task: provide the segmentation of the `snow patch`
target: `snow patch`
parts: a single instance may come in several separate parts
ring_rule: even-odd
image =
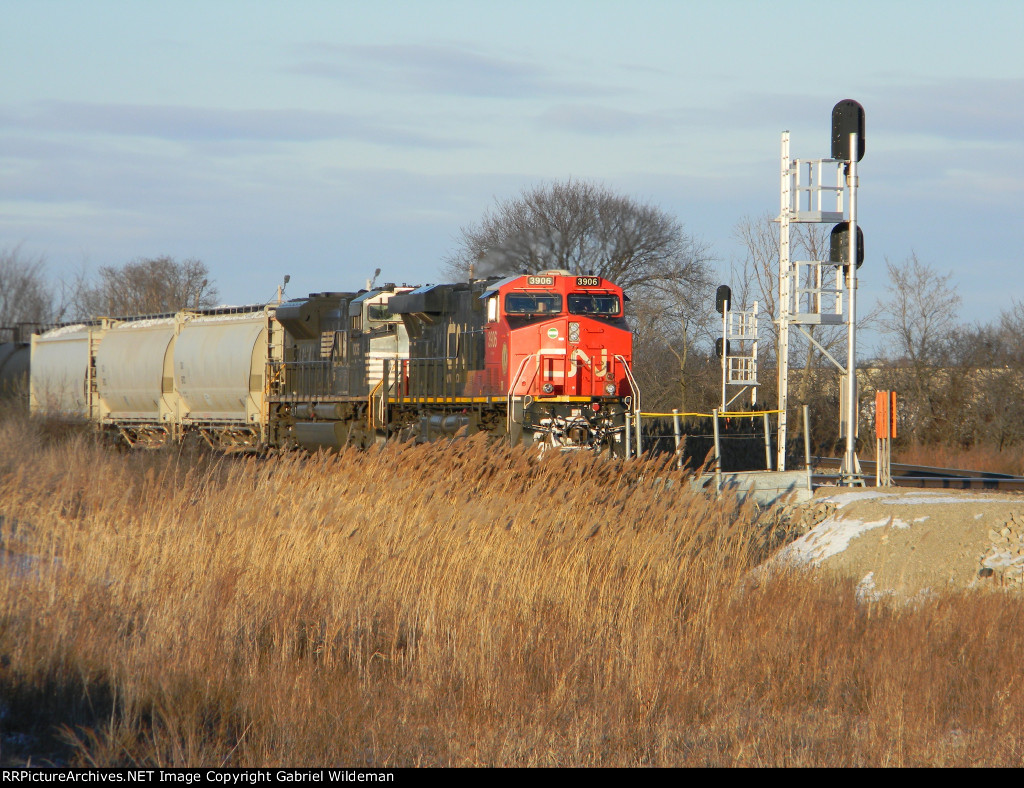
[[[149,318],[124,322],[117,325],[112,330],[116,331],[155,327],[156,326],[173,326],[176,320],[172,317],[170,318]]]
[[[981,499],[968,493],[937,492],[918,490],[910,493],[884,492],[868,489],[861,489],[842,492],[822,497],[820,500],[834,502],[839,509],[849,504],[872,500],[885,505],[909,505],[959,503],[988,503],[1019,502],[1021,498],[997,495],[987,496]]]
[[[862,603],[878,601],[888,596],[893,596],[893,591],[881,591],[877,590],[873,571],[869,571],[859,582],[855,590],[855,596],[857,601]]]
[[[86,331],[88,327],[84,324],[74,324],[55,328],[40,335],[40,339],[49,339]]]
[[[838,508],[842,508],[848,504],[877,498],[888,497],[888,493],[864,489],[840,493],[821,498],[825,501],[834,502]]]
[[[1020,567],[1024,568],[1024,556],[1019,556],[1008,551],[1000,551],[988,556],[983,560],[982,565],[989,568],[998,569],[1012,567]]]
[[[265,319],[267,315],[266,311],[255,311],[250,311],[233,314],[198,315],[187,319],[186,324],[205,323],[220,323],[242,321],[252,321]]]
[[[911,523],[891,517],[867,522],[854,519],[826,519],[812,528],[809,532],[780,550],[774,560],[784,564],[817,566],[830,557],[846,550],[853,539],[873,529],[885,526],[900,528],[909,528]]]
[[[1019,502],[1020,497],[1002,496],[985,496],[982,500],[975,496],[960,494],[917,491],[911,494],[890,496],[887,500],[880,502],[885,504],[894,505],[945,504],[974,503]]]

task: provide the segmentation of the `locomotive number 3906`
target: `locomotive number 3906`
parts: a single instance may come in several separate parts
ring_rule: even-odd
[[[576,287],[594,287],[599,286],[601,281],[599,277],[587,276],[576,278]]]

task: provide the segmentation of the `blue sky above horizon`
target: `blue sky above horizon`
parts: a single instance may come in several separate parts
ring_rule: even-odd
[[[860,215],[868,253],[861,280],[868,301],[885,290],[884,261],[916,255],[941,272],[950,272],[964,299],[963,320],[985,320],[1020,296],[1017,206],[1024,194],[1024,54],[1024,3],[979,0],[969,11],[951,2],[835,2],[557,2],[294,2],[80,2],[0,0],[0,246],[43,256],[52,276],[163,254],[206,261],[226,302],[265,301],[287,272],[290,295],[358,286],[379,267],[384,281],[436,282],[463,226],[476,222],[491,205],[532,185],[570,177],[589,179],[663,208],[711,248],[724,274],[740,252],[731,232],[741,218],[777,212],[779,133],[789,128],[795,157],[828,156],[830,107],[843,97],[860,100],[867,113],[867,153],[861,167]]]

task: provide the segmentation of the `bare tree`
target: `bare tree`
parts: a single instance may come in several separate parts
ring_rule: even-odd
[[[964,447],[984,444],[1001,451],[1006,446],[1020,443],[1024,437],[1024,426],[1017,403],[1024,402],[1024,379],[1019,342],[1022,325],[1018,303],[1013,309],[1002,313],[997,321],[989,325],[962,326],[956,329],[948,341],[942,369],[936,373],[940,383],[933,395],[942,399],[942,409],[957,415],[947,423],[945,433],[938,437],[945,443]],[[891,377],[898,377],[899,370],[889,370]]]
[[[136,314],[156,314],[173,312],[184,309],[210,308],[216,304],[218,293],[210,280],[208,266],[196,259],[189,259],[179,262],[167,256],[157,258],[139,259],[128,263],[121,267],[107,266],[99,268],[97,281],[91,282],[83,273],[73,290],[74,312],[81,318],[101,316],[124,316]]]
[[[18,246],[10,249],[0,250],[0,327],[12,328],[20,324],[40,324],[53,321],[58,315],[57,298],[53,288],[46,278],[44,260],[40,257],[30,257],[23,254]]]
[[[731,267],[731,286],[735,307],[739,309],[750,309],[754,301],[758,301],[760,314],[765,319],[761,324],[768,329],[771,339],[764,355],[772,365],[778,357],[779,335],[777,321],[779,314],[779,230],[772,214],[766,213],[756,217],[745,217],[735,227],[733,235],[744,247],[744,258],[738,264],[734,262]]]
[[[714,311],[713,294],[714,284],[709,270],[692,271],[691,277],[685,282],[664,281],[643,289],[641,297],[635,297],[631,304],[631,317],[634,329],[635,354],[639,359],[637,376],[646,401],[652,409],[678,408],[685,411],[698,406],[691,399],[691,380],[699,371],[695,368],[707,360],[704,356],[693,357],[694,348],[711,348],[718,316]],[[656,391],[663,387],[664,395],[652,398],[646,393]]]
[[[961,298],[950,283],[951,274],[942,275],[923,263],[912,253],[902,265],[886,261],[889,278],[889,297],[880,303],[880,328],[890,344],[879,354],[888,359],[890,385],[906,393],[907,408],[904,412],[909,434],[922,441],[942,440],[949,431],[947,426],[956,411],[949,408],[950,394],[967,384],[963,376],[950,376],[947,363],[958,326],[958,314]]]
[[[902,360],[916,369],[935,365],[943,358],[944,344],[958,324],[958,315],[961,298],[949,282],[952,274],[940,275],[935,270],[919,261],[914,252],[901,266],[886,260],[890,284],[889,297],[880,303],[881,312],[880,321],[881,330],[890,340],[888,357]]]
[[[669,374],[674,380],[679,402],[685,407],[685,371],[691,346],[707,332],[701,328],[713,310],[710,300],[711,284],[710,254],[706,245],[684,232],[680,222],[657,207],[614,192],[599,185],[572,179],[527,189],[517,197],[498,202],[477,224],[462,228],[460,245],[447,262],[447,272],[454,277],[467,278],[471,269],[477,277],[564,268],[574,274],[599,276],[622,286],[631,298],[628,314],[636,332],[637,352],[662,358],[655,348],[667,349],[676,362],[669,371],[660,360],[653,374]]]
[[[655,282],[680,282],[705,273],[708,261],[706,246],[684,233],[681,223],[656,207],[616,193],[602,186],[572,179],[526,190],[520,196],[499,202],[477,225],[462,228],[460,246],[447,262],[449,274],[465,278],[473,265],[476,276],[564,269],[576,274],[593,274],[613,281],[628,290]]]

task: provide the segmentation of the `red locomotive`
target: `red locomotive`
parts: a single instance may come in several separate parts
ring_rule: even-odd
[[[461,426],[507,433],[513,441],[528,440],[563,447],[604,447],[622,454],[627,416],[638,399],[631,375],[632,337],[624,316],[624,295],[620,287],[597,276],[576,276],[562,269],[456,285],[428,286],[390,299],[389,310],[402,318],[410,338],[409,357],[399,372],[401,392],[392,403],[400,422],[418,421],[420,432]],[[422,411],[430,411],[425,423]]]

